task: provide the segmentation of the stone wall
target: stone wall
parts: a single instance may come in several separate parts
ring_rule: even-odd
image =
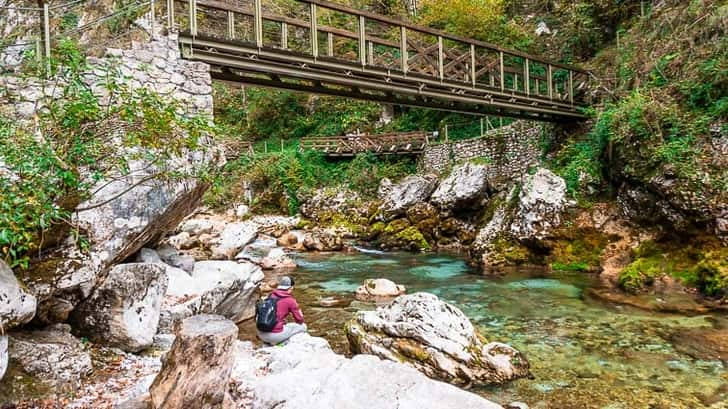
[[[100,99],[102,106],[111,100],[108,84],[112,79],[133,89],[146,89],[162,95],[185,103],[185,113],[213,116],[212,82],[208,64],[181,59],[176,33],[165,37],[160,36],[149,42],[134,43],[130,50],[108,49],[102,58],[88,57],[89,70],[83,76],[85,82]],[[37,78],[8,75],[0,77],[0,108],[20,118],[32,118],[34,114],[46,106],[49,100],[62,97],[63,84],[53,79],[43,80]]]
[[[453,164],[477,158],[491,164],[494,179],[512,178],[521,176],[532,166],[538,163],[541,155],[540,143],[544,129],[542,125],[526,121],[517,121],[512,124],[489,131],[483,137],[428,146],[422,154],[419,164],[420,173],[430,172],[441,174],[447,171]]]

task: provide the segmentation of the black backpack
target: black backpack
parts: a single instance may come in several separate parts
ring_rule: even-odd
[[[256,326],[259,331],[264,332],[272,332],[277,324],[277,306],[278,298],[271,296],[256,304]]]

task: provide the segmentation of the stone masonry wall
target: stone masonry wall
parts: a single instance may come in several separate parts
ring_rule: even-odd
[[[526,121],[517,121],[510,125],[489,131],[483,137],[428,146],[423,153],[419,163],[420,172],[429,172],[441,174],[447,171],[453,164],[473,159],[480,158],[491,165],[493,180],[510,179],[524,174],[530,166],[537,164],[541,155],[540,143],[543,130],[543,126]]]
[[[183,60],[178,47],[176,33],[168,36],[160,36],[149,42],[134,43],[130,50],[108,49],[102,58],[88,58],[89,70],[83,76],[85,82],[100,99],[102,106],[110,101],[108,86],[110,78],[127,85],[134,90],[144,88],[163,96],[184,102],[186,114],[199,114],[211,117],[213,112],[212,83],[208,64]],[[52,79],[44,81],[37,78],[26,78],[12,75],[0,76],[0,108],[22,119],[29,119],[46,106],[49,100],[61,97],[63,85]]]

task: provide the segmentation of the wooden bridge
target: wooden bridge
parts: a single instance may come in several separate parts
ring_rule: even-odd
[[[473,40],[322,0],[301,0],[287,3],[287,9],[277,8],[271,0],[230,0],[225,2],[208,0],[167,0],[167,24],[180,30],[180,41],[184,58],[205,62],[213,66],[213,78],[225,81],[339,96],[482,115],[489,114],[546,121],[566,121],[584,119],[581,108],[587,105],[585,96],[589,75],[584,70],[480,41]]]
[[[301,139],[299,148],[302,152],[311,150],[321,152],[330,157],[352,157],[362,153],[371,153],[377,155],[412,155],[422,153],[429,142],[430,134],[423,132],[410,132],[408,133],[394,133],[374,135],[356,135],[333,137],[313,137]]]

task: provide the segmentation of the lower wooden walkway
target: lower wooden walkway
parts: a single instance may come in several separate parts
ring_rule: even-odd
[[[300,139],[300,151],[316,151],[321,152],[330,157],[351,157],[361,153],[371,153],[377,155],[410,155],[422,153],[429,142],[431,134],[424,132],[411,132],[407,133],[394,133],[374,135],[356,135],[332,137],[313,137]]]

